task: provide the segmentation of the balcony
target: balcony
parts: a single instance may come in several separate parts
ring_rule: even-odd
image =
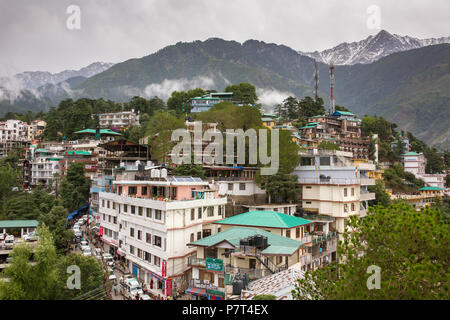
[[[188,266],[206,267],[206,260],[204,259],[193,257],[188,257]]]
[[[361,201],[365,201],[374,200],[376,198],[375,193],[369,192],[365,193],[361,193],[360,195],[360,199]]]
[[[212,294],[224,296],[225,292],[225,288],[221,288],[216,286],[212,284],[207,280],[195,279],[190,279],[189,282],[189,287],[193,288],[206,289],[206,293],[210,293]]]
[[[335,232],[328,232],[328,233],[324,235],[320,234],[313,234],[312,245],[325,241],[329,240],[337,236],[337,233]]]
[[[375,185],[375,179],[365,178],[361,178],[360,181],[360,185],[366,186]]]
[[[334,178],[327,179],[313,178],[299,178],[298,181],[299,184],[323,184],[344,185],[353,185],[358,184],[358,183],[357,179]],[[375,181],[372,179],[365,179],[367,180],[371,180]]]

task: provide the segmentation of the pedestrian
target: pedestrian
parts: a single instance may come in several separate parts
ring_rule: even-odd
[[[115,283],[113,286],[114,294],[114,296],[117,296],[117,287]]]

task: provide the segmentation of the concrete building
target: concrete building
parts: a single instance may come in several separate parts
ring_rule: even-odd
[[[353,154],[349,152],[326,150],[319,150],[316,149],[301,153],[302,156],[301,163],[293,172],[298,178],[298,182],[302,189],[301,202],[303,210],[318,215],[331,217],[335,220],[330,224],[331,231],[336,231],[340,234],[344,233],[345,225],[345,220],[352,215],[359,215],[361,210],[360,202],[361,200],[361,183],[364,186],[375,184],[374,180],[369,178],[363,171],[352,165],[351,160]]]
[[[218,103],[226,101],[233,102],[233,92],[223,92],[221,93],[212,93],[204,95],[199,97],[191,98],[189,102],[191,110],[191,113],[197,113],[207,111],[213,106]],[[184,106],[185,109],[188,106]]]
[[[427,186],[440,188],[445,189],[445,180],[446,174],[425,174],[426,163],[426,159],[423,153],[417,153],[411,151],[403,155],[402,161],[405,171],[413,173],[417,178],[423,180]]]
[[[209,183],[198,178],[167,176],[165,169],[160,170],[154,169],[145,175],[135,175],[134,179],[114,181],[112,189],[107,186],[105,192],[99,192],[100,232],[108,250],[112,253],[118,255],[126,264],[128,269],[142,281],[146,283],[152,293],[165,297],[173,294],[172,292],[186,285],[190,268],[187,262],[187,256],[193,253],[185,244],[218,232],[219,227],[211,223],[223,218],[225,205],[227,201],[226,197],[219,197],[217,193]],[[130,176],[125,174],[121,179]]]
[[[30,186],[36,186],[40,184],[43,184],[48,186],[50,182],[54,183],[54,175],[56,174],[61,175],[61,164],[60,162],[64,159],[63,155],[58,152],[53,152],[49,150],[42,148],[31,148],[31,159],[32,159],[29,163],[31,166],[31,177]]]
[[[45,130],[46,126],[47,123],[43,120],[33,120],[28,126],[28,131],[27,133],[29,142],[30,141],[32,141],[38,137],[42,136]]]
[[[99,119],[99,123],[102,128],[108,128],[112,127],[123,128],[127,128],[131,126],[139,126],[139,113],[135,114],[134,110],[114,113],[106,113],[98,114]]]
[[[0,123],[0,157],[7,156],[11,150],[19,150],[25,148],[29,146],[28,133],[28,126],[25,122],[18,120],[11,119]]]

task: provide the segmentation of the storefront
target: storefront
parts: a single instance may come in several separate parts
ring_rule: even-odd
[[[191,295],[192,296],[192,300],[224,300],[224,293],[219,291],[210,290],[201,288],[193,288],[189,287],[185,292]]]

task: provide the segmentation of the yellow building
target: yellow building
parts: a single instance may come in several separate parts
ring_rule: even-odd
[[[420,194],[391,194],[391,200],[402,200],[407,202],[408,204],[413,205],[418,209],[423,207],[428,206],[434,202],[436,197],[442,199],[443,195],[443,188],[435,187],[424,187],[419,189]]]

